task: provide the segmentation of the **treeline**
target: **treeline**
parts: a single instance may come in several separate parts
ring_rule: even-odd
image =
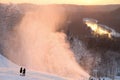
[[[116,38],[117,39],[113,38],[115,39],[109,39],[105,37],[90,37],[88,38],[87,36],[86,40],[80,40],[79,37],[76,37],[74,36],[70,33],[66,35],[68,35],[68,41],[70,42],[71,48],[75,55],[77,61],[80,65],[81,66],[90,74],[95,77],[107,77],[114,78],[115,76],[120,74],[120,51],[119,53],[120,46],[119,48],[120,44],[119,42],[120,40]]]

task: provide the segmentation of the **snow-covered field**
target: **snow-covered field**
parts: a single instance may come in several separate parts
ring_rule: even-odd
[[[19,71],[19,69],[15,68],[17,69],[7,68],[0,68],[0,80],[65,80],[65,79],[55,76],[41,73],[30,71],[27,72],[26,76],[20,76]]]
[[[20,68],[21,67],[13,63],[9,60],[3,56],[1,54],[0,56],[0,80],[68,80],[70,79],[61,78],[63,77],[58,77],[58,76],[45,73],[32,71],[31,70],[27,70],[26,75],[24,76],[20,76],[19,70]],[[101,80],[112,80],[112,79],[105,77],[104,77],[100,79]],[[114,80],[120,80],[120,77],[118,76],[116,76]],[[94,80],[99,80],[99,79],[94,78]]]
[[[67,80],[65,79],[54,75],[42,73],[28,70],[27,69],[26,76],[20,76],[19,71],[20,66],[17,65],[13,63],[6,58],[4,56],[0,55],[0,80]]]

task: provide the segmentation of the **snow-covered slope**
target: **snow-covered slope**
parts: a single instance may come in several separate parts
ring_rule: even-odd
[[[28,70],[27,69],[26,76],[20,76],[19,71],[20,66],[17,65],[13,63],[6,58],[4,56],[0,55],[0,80],[67,80],[54,75],[42,73]]]
[[[9,60],[3,56],[1,54],[0,56],[0,67],[5,68],[7,67],[12,68],[16,68],[20,66],[17,66],[17,65],[13,63]]]
[[[19,71],[18,69],[4,68],[0,68],[0,80],[65,80],[65,79],[55,76],[41,73],[31,71],[27,71],[27,72],[26,76],[20,76]]]

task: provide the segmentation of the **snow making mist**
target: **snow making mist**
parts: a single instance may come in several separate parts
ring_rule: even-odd
[[[75,80],[77,80],[81,78],[88,78],[89,76],[77,63],[72,52],[69,47],[69,44],[66,39],[66,34],[65,34],[62,32],[58,32],[57,30],[65,24],[66,19],[66,15],[65,10],[63,7],[49,6],[45,6],[39,10],[27,11],[24,16],[20,24],[15,27],[14,28],[14,32],[17,38],[15,38],[10,44],[8,39],[7,43],[8,41],[7,46],[10,48],[4,49],[5,54],[6,53],[7,53],[7,57],[14,62],[19,65],[24,66],[30,69],[40,71],[54,74],[65,77],[72,78]],[[12,44],[17,46],[15,46],[13,47]]]

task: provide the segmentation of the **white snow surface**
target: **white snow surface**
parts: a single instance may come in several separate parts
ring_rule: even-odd
[[[9,60],[3,56],[1,54],[0,57],[0,80],[70,80],[72,79],[61,78],[63,77],[58,77],[58,76],[46,73],[33,71],[29,70],[26,71],[26,75],[24,76],[20,76],[20,75],[19,71],[21,66],[19,66],[13,63]],[[106,77],[102,77],[100,80],[113,80],[111,79]],[[120,80],[120,76],[116,76],[114,80]],[[100,79],[95,78],[92,80],[98,80]],[[83,79],[81,80],[86,80],[84,79]]]
[[[0,80],[69,80],[61,77],[59,77],[55,75],[45,73],[39,72],[28,70],[26,71],[26,75],[24,76],[20,76],[19,70],[20,68],[21,67],[13,63],[9,60],[3,56],[1,54],[0,57]]]
[[[0,68],[15,68],[19,67],[19,66],[13,63],[9,60],[0,54]]]

